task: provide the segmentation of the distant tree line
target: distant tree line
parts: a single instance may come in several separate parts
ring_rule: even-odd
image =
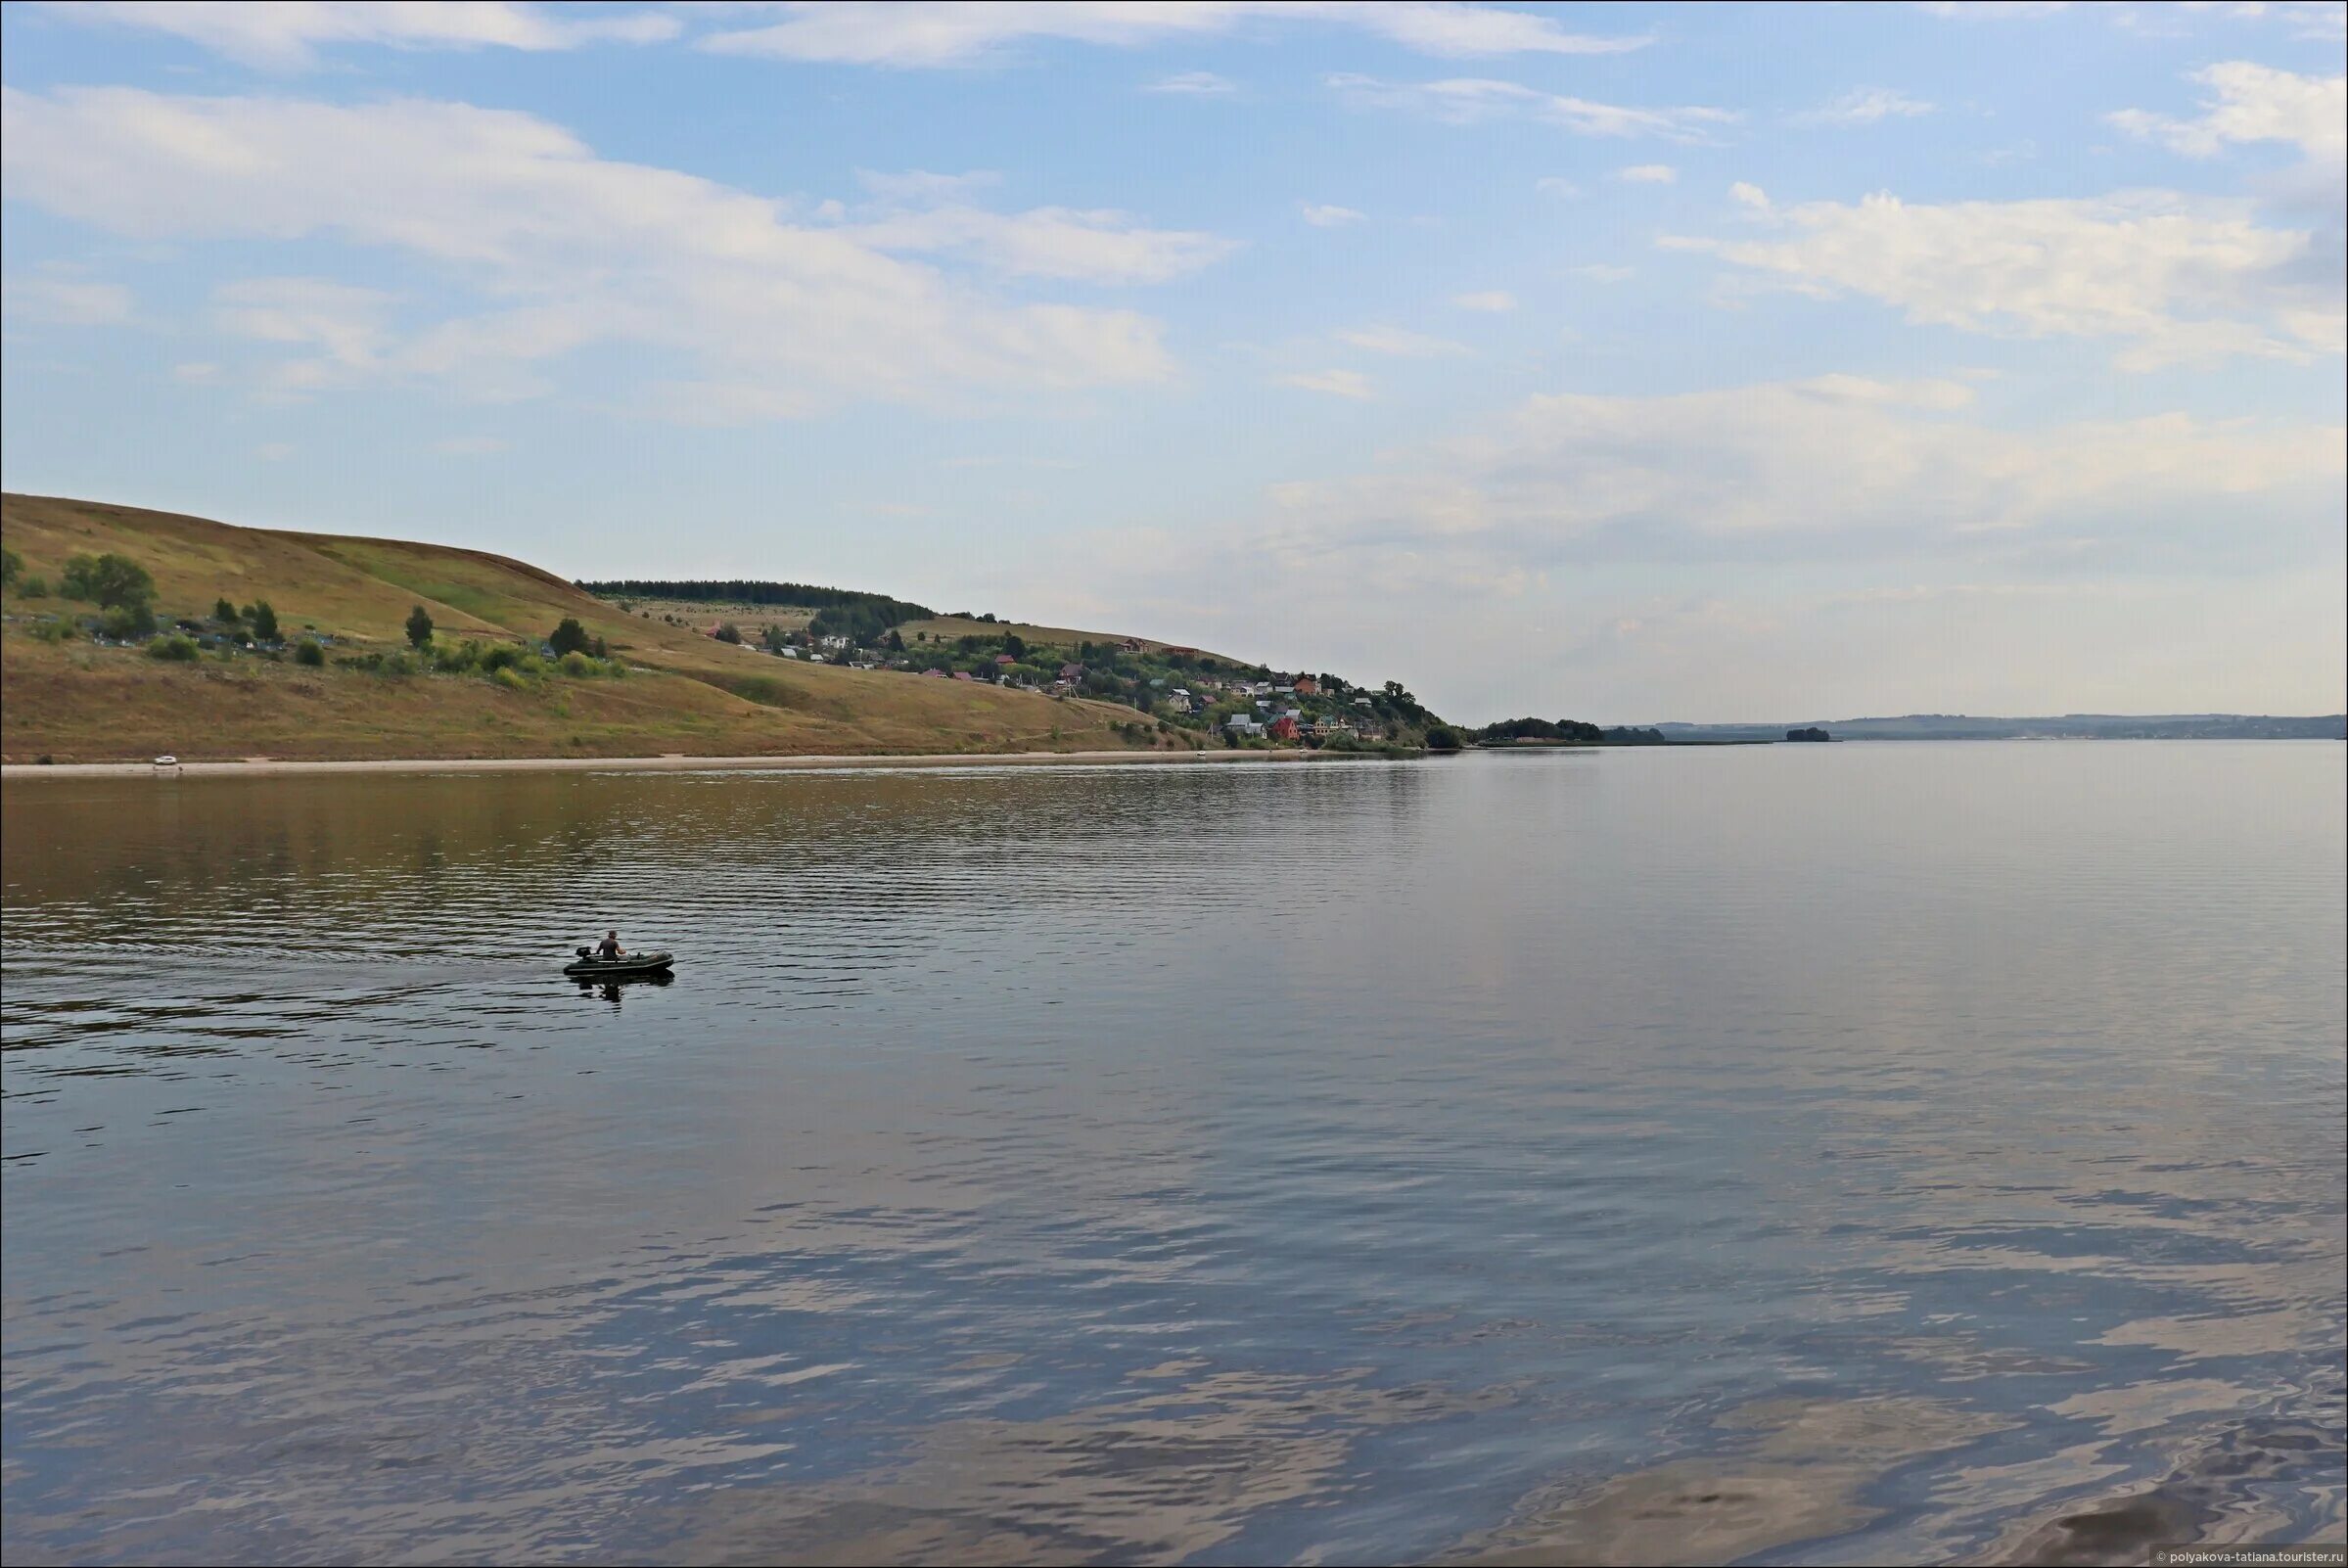
[[[1475,739],[1484,742],[1503,742],[1519,740],[1543,740],[1594,744],[1606,738],[1601,727],[1589,722],[1571,719],[1551,720],[1529,716],[1490,723],[1473,732]]]
[[[822,610],[835,607],[871,606],[883,612],[887,624],[934,618],[934,612],[922,606],[872,593],[808,584],[749,579],[705,580],[617,579],[605,581],[578,581],[575,585],[596,596],[666,599],[688,602],[789,606]]]
[[[1571,744],[1651,745],[1670,744],[1658,729],[1622,726],[1604,727],[1586,721],[1570,719],[1551,720],[1531,716],[1490,723],[1469,733],[1478,743],[1504,744],[1520,740],[1550,741]]]

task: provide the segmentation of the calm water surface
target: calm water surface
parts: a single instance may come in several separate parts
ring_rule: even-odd
[[[25,783],[5,793],[5,1550],[14,1561],[727,1561],[2016,1560],[2109,1539],[2337,1539],[2342,1515],[2343,748],[2315,742],[1734,748],[1468,758],[1447,762],[911,773],[457,776]],[[581,992],[555,973],[570,947],[610,926],[682,955],[674,984]]]

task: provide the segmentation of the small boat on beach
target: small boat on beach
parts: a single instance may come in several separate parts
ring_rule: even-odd
[[[635,978],[668,974],[673,962],[673,955],[667,951],[629,951],[610,959],[598,958],[591,947],[575,948],[577,958],[563,967],[565,976],[583,981]]]

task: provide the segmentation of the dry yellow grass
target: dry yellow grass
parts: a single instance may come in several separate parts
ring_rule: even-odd
[[[561,679],[514,692],[473,675],[386,676],[347,668],[309,669],[249,657],[166,665],[133,650],[37,642],[23,617],[88,607],[8,595],[9,623],[0,639],[0,755],[13,761],[127,760],[167,752],[191,759],[723,755],[825,755],[1119,749],[1130,709],[888,671],[859,671],[781,660],[620,611],[542,570],[487,553],[409,542],[242,529],[212,521],[70,499],[0,496],[0,537],[24,558],[26,575],[57,582],[69,554],[116,552],[141,562],[155,577],[162,616],[202,616],[223,595],[241,604],[267,599],[289,632],[306,626],[348,640],[397,647],[410,607],[422,602],[443,635],[536,641],[571,615],[638,669],[626,679]]]

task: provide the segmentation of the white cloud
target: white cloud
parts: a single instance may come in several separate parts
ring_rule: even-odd
[[[1073,388],[1154,381],[1170,371],[1157,321],[1129,311],[1004,300],[937,269],[887,254],[893,249],[971,253],[989,266],[1033,276],[1147,282],[1195,266],[1221,244],[1203,236],[1119,229],[1112,214],[1048,208],[1008,216],[948,208],[877,220],[865,232],[792,224],[783,204],[672,170],[601,159],[565,129],[526,114],[406,99],[347,106],[266,98],[189,99],[121,88],[68,88],[46,95],[0,88],[0,152],[10,197],[117,234],[150,239],[330,239],[417,257],[488,298],[484,313],[441,320],[402,343],[279,300],[228,300],[232,323],[326,350],[313,364],[437,378],[492,397],[542,391],[530,368],[589,343],[621,343],[684,356],[698,372],[681,385],[727,390],[676,394],[677,407],[799,412],[853,396],[934,401],[959,389]]]
[[[2286,3],[2268,8],[2285,21],[2294,35],[2301,38],[2329,42],[2348,40],[2348,5],[2339,0],[2286,0]]]
[[[1665,248],[1707,252],[1819,297],[1854,292],[1899,307],[1914,322],[2023,336],[2111,337],[2133,341],[2119,362],[2131,370],[2234,352],[2303,359],[2336,341],[2341,286],[2336,269],[2309,267],[2313,242],[2306,232],[2258,226],[2247,204],[2135,191],[2089,199],[1912,206],[1885,193],[1850,206],[1821,202],[1770,209],[1780,238],[1739,241],[1662,237]]]
[[[668,380],[650,384],[630,411],[675,425],[720,429],[802,419],[820,411],[819,400],[800,390],[760,383],[714,380]]]
[[[1794,124],[1847,127],[1876,123],[1888,117],[1914,117],[1934,113],[1934,106],[1890,89],[1863,87],[1844,94],[1819,108],[1790,116]]]
[[[1278,384],[1356,400],[1370,400],[1374,395],[1373,387],[1368,377],[1360,372],[1342,369],[1330,369],[1318,372],[1290,374],[1279,378]]]
[[[1221,96],[1236,93],[1237,83],[1211,71],[1195,70],[1168,75],[1142,89],[1154,93],[1182,96]]]
[[[823,4],[791,4],[782,22],[708,34],[699,47],[717,52],[794,61],[860,64],[904,69],[953,68],[985,64],[1021,43],[1043,39],[1129,49],[1174,39],[1219,36],[1255,22],[1313,22],[1359,28],[1421,53],[1449,58],[1529,53],[1602,54],[1636,49],[1650,40],[1642,36],[1594,36],[1569,32],[1549,17],[1491,6],[1404,0],[1374,5],[1288,0],[1193,0],[1189,3],[1133,3],[1129,0],[996,0],[982,5],[954,0],[831,0]]]
[[[2068,0],[1918,0],[1918,9],[1939,17],[1968,20],[1990,20],[2041,18],[2069,10]]]
[[[2190,157],[2211,157],[2230,144],[2277,141],[2297,145],[2312,162],[2338,165],[2348,154],[2348,76],[2305,76],[2245,62],[2228,62],[2194,73],[2190,78],[2212,89],[2215,97],[2203,100],[2201,116],[2183,120],[2140,110],[2122,111],[2107,116],[2111,123],[2134,135],[2157,140]]]
[[[246,0],[77,0],[42,8],[69,20],[162,31],[252,66],[287,70],[313,67],[320,46],[368,44],[416,49],[466,49],[487,46],[531,51],[565,50],[599,41],[648,43],[674,37],[681,29],[676,17],[656,11],[597,15],[560,14],[540,6],[473,0],[434,3],[430,0],[301,0],[258,5]]]
[[[979,196],[1000,183],[1000,174],[986,169],[953,175],[923,170],[896,172],[857,170],[857,179],[877,201],[853,214],[843,205],[827,203],[817,216],[847,225],[837,231],[880,251],[924,253],[955,252],[1007,274],[1107,284],[1158,284],[1213,263],[1236,248],[1233,243],[1203,232],[1143,229],[1122,211],[1046,208],[1006,214],[973,205]]]
[[[221,366],[211,362],[183,362],[173,366],[171,372],[174,379],[186,385],[216,385],[221,380]]]
[[[2091,516],[2121,521],[2146,501],[2173,509],[2182,496],[2231,496],[2338,480],[2344,463],[2339,427],[2203,423],[2182,415],[2079,423],[2021,433],[1967,418],[1975,390],[1957,381],[1890,382],[1851,376],[1658,396],[1553,395],[1531,398],[1485,433],[1433,446],[1400,472],[1284,485],[1274,495],[1289,524],[1283,547],[1313,554],[1349,552],[1369,541],[1481,539],[1477,548],[1528,566],[1558,541],[1629,526],[1680,540],[1882,530],[1912,535],[2025,530]]]
[[[1627,266],[1603,264],[1588,264],[1567,269],[1567,275],[1601,284],[1611,284],[1626,281],[1634,276],[1634,269]]]
[[[1616,178],[1629,183],[1668,184],[1676,183],[1678,176],[1676,168],[1668,164],[1650,163],[1623,167],[1618,172]]]
[[[1549,176],[1538,179],[1535,183],[1537,193],[1561,199],[1571,199],[1583,194],[1582,188],[1576,183],[1561,177]]]
[[[1728,716],[1820,717],[1883,705],[1966,707],[1990,669],[2024,712],[2064,711],[2083,690],[2132,692],[2116,712],[2257,706],[2279,693],[2337,686],[2337,525],[2347,435],[2336,424],[2206,421],[2176,413],[2018,429],[1976,412],[1969,384],[1835,376],[1667,395],[1562,394],[1531,398],[1456,437],[1382,458],[1364,470],[1274,485],[1265,510],[1171,554],[1108,532],[1056,553],[1053,572],[1210,646],[1252,631],[1266,657],[1383,672],[1397,617],[1436,592],[1472,594],[1486,612],[1412,649],[1400,674],[1443,713],[1471,720],[1529,711],[1615,720]],[[2173,683],[2165,660],[2181,607],[2191,624],[2213,626],[2217,664]],[[2280,565],[2230,598],[2243,562],[2261,556]],[[2226,702],[2179,703],[2172,694],[2232,688]],[[2107,602],[2143,607],[2124,617],[2091,610]]]
[[[0,282],[0,310],[19,319],[50,325],[76,326],[115,325],[129,321],[135,304],[131,291],[119,285],[50,276],[11,276]]]
[[[856,181],[878,201],[900,205],[935,205],[952,202],[972,202],[1002,182],[999,171],[982,169],[953,174],[925,170],[885,171],[860,168],[855,171]]]
[[[470,436],[445,438],[433,443],[432,450],[439,455],[458,456],[485,456],[500,453],[508,449],[509,443],[499,438],[481,436]]]
[[[2295,37],[2335,42],[2348,35],[2348,8],[2338,0],[2171,0],[2167,3],[2150,8],[2103,3],[2092,9],[2118,28],[2159,36],[2180,36],[2188,31],[2178,19],[2199,15],[2238,21],[2280,20]],[[2039,19],[2073,9],[2067,0],[1919,0],[1918,9],[1940,17],[1972,20]]]
[[[292,443],[282,442],[267,442],[254,447],[254,455],[265,462],[281,462],[293,456],[297,449]]]
[[[253,340],[317,350],[316,356],[279,365],[273,379],[280,388],[293,390],[324,386],[378,367],[389,340],[386,318],[394,300],[384,292],[308,277],[252,278],[214,290],[212,319],[221,330]]]
[[[1330,228],[1345,226],[1364,221],[1365,214],[1358,210],[1340,206],[1305,203],[1300,205],[1301,215],[1308,224],[1317,227]]]
[[[1456,78],[1418,83],[1395,83],[1357,73],[1344,72],[1327,75],[1323,82],[1356,105],[1420,114],[1447,123],[1463,124],[1510,116],[1558,126],[1577,134],[1624,138],[1645,136],[1688,144],[1712,140],[1715,128],[1735,122],[1739,115],[1727,110],[1699,106],[1659,109],[1636,109],[1545,93],[1514,82],[1485,78]]]
[[[1551,17],[1489,5],[1387,2],[1369,7],[1342,0],[1338,4],[1310,7],[1313,14],[1361,26],[1404,46],[1429,55],[1463,58],[1527,53],[1578,55],[1622,53],[1641,48],[1652,40],[1648,35],[1596,36],[1567,32]],[[1266,8],[1296,11],[1302,7]]]
[[[864,245],[886,252],[962,252],[996,270],[1015,275],[1108,284],[1158,284],[1210,265],[1235,249],[1234,243],[1203,232],[1155,230],[1135,226],[1128,215],[1118,211],[1043,208],[1016,213],[1001,213],[966,206],[944,206],[874,218],[838,231]]]
[[[1765,211],[1770,209],[1771,204],[1767,194],[1759,187],[1746,182],[1736,182],[1730,186],[1730,198],[1741,206]]]
[[[1481,312],[1502,313],[1514,310],[1518,302],[1513,295],[1505,291],[1496,290],[1466,293],[1454,296],[1451,302],[1458,308]]]
[[[1377,325],[1341,331],[1334,335],[1339,341],[1365,350],[1397,357],[1428,358],[1460,355],[1471,352],[1465,346],[1448,339],[1388,326]]]

